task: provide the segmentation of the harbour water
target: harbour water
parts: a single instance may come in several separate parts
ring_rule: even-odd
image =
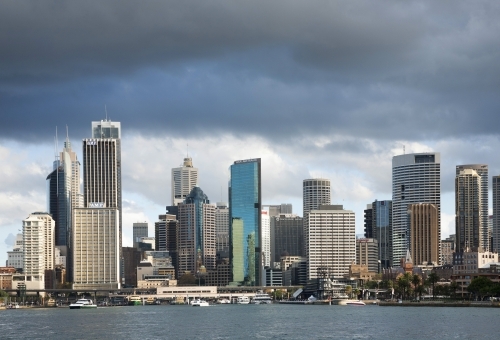
[[[219,305],[199,308],[188,306],[145,306],[109,307],[85,310],[70,310],[66,308],[38,309],[23,309],[0,311],[0,339],[500,339],[500,334],[498,324],[500,309],[494,308],[479,308],[387,307],[369,306],[357,307],[309,305]]]

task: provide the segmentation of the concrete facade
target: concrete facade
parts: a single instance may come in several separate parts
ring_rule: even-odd
[[[425,263],[438,265],[440,261],[440,242],[438,228],[438,208],[433,204],[422,203],[420,204],[412,204],[408,205],[408,210],[410,221],[410,250],[413,264],[420,265]]]

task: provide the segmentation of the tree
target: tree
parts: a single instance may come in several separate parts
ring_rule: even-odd
[[[178,285],[195,285],[196,283],[196,277],[189,273],[184,273],[178,280]]]
[[[450,288],[450,296],[453,298],[457,297],[456,296],[456,292],[459,288],[459,284],[455,281],[453,281],[452,283],[451,281]]]
[[[422,281],[419,275],[418,274],[414,274],[411,279],[411,282],[413,286],[415,296],[415,300],[417,299],[417,295],[419,291],[419,287],[421,286],[421,281]]]
[[[493,283],[489,278],[480,276],[478,277],[473,279],[467,288],[468,291],[479,297],[481,301],[482,297],[489,294],[493,287]]]
[[[430,284],[431,284],[432,288],[433,300],[435,297],[435,292],[434,287],[435,289],[435,285],[440,279],[440,278],[435,272],[431,272],[428,277],[427,279]]]
[[[408,293],[408,292],[411,287],[411,277],[412,279],[411,273],[407,272],[397,277],[399,278],[396,279],[396,284],[398,288],[402,293],[402,299],[404,299]]]
[[[353,290],[351,285],[346,285],[345,288],[345,294],[348,295],[349,298],[351,298],[351,295]]]

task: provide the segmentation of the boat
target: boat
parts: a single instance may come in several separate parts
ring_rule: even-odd
[[[132,295],[128,297],[128,305],[134,305],[132,306],[138,305],[142,305],[142,302],[140,296],[136,295]]]
[[[252,300],[252,304],[270,304],[272,303],[272,299],[271,298],[268,294],[261,292],[257,292],[255,296]]]
[[[364,306],[366,305],[363,301],[357,300],[347,300],[341,305],[354,306]]]
[[[194,306],[198,306],[200,307],[205,306],[209,306],[209,303],[206,301],[200,299],[196,299],[192,301],[191,300],[191,305]]]
[[[151,305],[155,304],[155,299],[152,297],[148,297],[146,301],[146,304]]]
[[[47,302],[47,307],[56,307],[57,305],[56,300],[52,298],[50,298]]]
[[[250,301],[249,297],[245,296],[242,296],[237,298],[237,304],[249,304],[250,302]]]
[[[223,299],[218,300],[217,303],[220,304],[229,304],[232,302],[228,299],[223,298]]]
[[[69,307],[71,309],[78,309],[93,308],[97,308],[97,305],[93,304],[93,302],[91,299],[87,299],[83,298],[82,299],[78,299],[75,303],[70,304]]]

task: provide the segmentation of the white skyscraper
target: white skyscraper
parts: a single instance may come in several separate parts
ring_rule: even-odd
[[[175,206],[184,201],[187,195],[189,195],[191,191],[198,183],[198,169],[193,167],[192,159],[189,157],[184,158],[184,162],[182,167],[174,168],[172,169],[171,186],[172,186],[171,191],[172,205]]]
[[[322,205],[331,205],[331,188],[330,179],[325,179],[319,178],[317,179],[307,179],[303,180],[303,208],[304,228],[303,232],[304,238],[304,253],[307,254],[308,252],[308,244],[309,246],[308,237],[309,233],[308,230],[307,217],[308,213],[312,210],[316,210]]]
[[[270,217],[268,211],[263,210],[261,213],[262,214],[261,219],[262,226],[261,233],[262,244],[263,266],[268,268],[271,264],[271,245],[270,222]]]
[[[353,211],[343,209],[342,205],[325,205],[316,210],[311,210],[308,215],[308,236],[309,244],[307,256],[308,260],[307,271],[307,275],[308,279],[333,277],[341,277],[349,272],[349,265],[355,263],[356,259],[355,215]]]
[[[405,257],[409,248],[410,232],[410,228],[408,210],[408,205],[418,203],[428,203],[436,205],[438,209],[438,227],[439,239],[441,238],[440,215],[440,153],[435,152],[433,153],[422,153],[398,155],[393,157],[392,162],[392,220],[393,266],[399,265],[401,258]]]

